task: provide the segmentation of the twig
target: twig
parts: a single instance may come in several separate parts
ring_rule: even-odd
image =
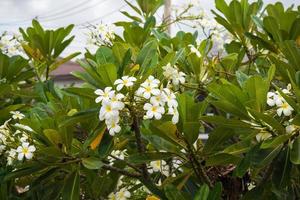
[[[121,161],[125,163],[130,167],[141,173],[141,170],[139,169],[135,166],[125,160],[123,160],[115,156],[111,155],[109,156],[117,160]]]
[[[107,164],[105,164],[101,167],[104,169],[113,171],[129,177],[136,178],[140,178],[142,175],[139,173],[134,172],[130,172],[126,170],[125,170],[115,167],[112,166]]]

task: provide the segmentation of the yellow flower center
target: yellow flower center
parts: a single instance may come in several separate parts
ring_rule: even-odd
[[[154,108],[153,106],[151,110],[154,112],[158,111],[157,110],[157,109],[154,105]]]
[[[286,103],[284,103],[280,106],[284,109],[286,109],[290,106]]]
[[[146,92],[151,92],[151,87],[149,86],[145,88]]]
[[[128,80],[123,80],[123,84],[126,85],[128,82]]]
[[[111,106],[107,105],[109,106],[106,106],[106,111],[108,112],[112,111],[112,110]]]
[[[27,154],[29,152],[28,148],[23,148],[22,151],[23,154]]]
[[[161,166],[161,162],[159,161],[155,161],[155,164],[157,168],[160,168]]]

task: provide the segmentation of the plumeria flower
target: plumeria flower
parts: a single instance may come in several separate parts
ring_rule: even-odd
[[[179,114],[177,108],[170,107],[168,111],[168,114],[173,115],[172,119],[172,123],[174,124],[177,124],[179,120]]]
[[[115,133],[119,133],[121,130],[121,128],[118,123],[119,122],[119,118],[117,117],[113,117],[115,118],[111,118],[107,120],[106,121],[107,128],[109,129],[109,133],[112,137],[113,135],[114,137]]]
[[[17,149],[18,156],[18,160],[22,161],[24,157],[29,160],[30,159],[33,157],[33,151],[34,153],[36,149],[33,145],[29,146],[29,143],[22,143],[22,146],[19,146]]]
[[[201,57],[201,54],[199,50],[193,45],[188,45],[190,49],[191,53],[197,54],[196,55],[197,57]]]
[[[15,119],[20,119],[20,120],[24,118],[25,116],[25,115],[18,111],[11,111],[10,114],[12,114],[12,118]]]
[[[296,126],[292,124],[287,126],[286,126],[285,130],[286,128],[286,133],[291,134],[289,133],[293,133],[296,129]]]
[[[153,83],[148,83],[150,84],[145,84],[143,85],[142,83],[142,87],[140,87],[137,91],[137,95],[140,96],[144,97],[144,98],[148,99],[152,96],[150,95],[159,95],[160,91],[157,87],[157,85]]]
[[[108,156],[108,159],[110,163],[110,165],[113,165],[113,163],[115,160],[115,158],[114,157],[118,158],[118,159],[123,160],[124,160],[126,155],[127,155],[126,153],[127,149],[123,149],[125,150],[120,151],[122,150],[113,150],[111,153],[112,156],[115,156],[113,157],[110,156]]]
[[[28,138],[28,136],[24,134],[23,134],[21,138],[20,137],[20,142],[25,143],[23,142],[27,142]]]
[[[156,80],[151,74],[145,81],[145,82],[140,85],[144,87],[148,86],[155,87],[159,87],[157,86],[161,83],[160,82],[157,78]]]
[[[134,83],[137,79],[134,77],[124,76],[120,79],[118,79],[113,83],[118,86],[116,88],[119,92],[125,85],[125,87],[129,87],[133,86]]]
[[[156,172],[160,172],[166,176],[169,176],[169,167],[166,162],[167,161],[161,160],[157,160],[155,161],[151,161],[150,164],[151,168],[147,171],[150,173]]]
[[[163,74],[167,79],[170,79],[173,75],[173,74],[177,73],[177,71],[174,67],[173,68],[169,62],[166,66],[162,67],[164,71]]]
[[[7,161],[7,165],[12,165],[12,164],[15,159],[17,152],[17,150],[15,149],[10,149],[10,151],[8,153]]]
[[[125,189],[127,188],[122,188],[121,190],[116,193],[116,199],[119,200],[126,200],[130,198],[131,197],[131,193],[127,190]]]
[[[283,102],[278,106],[279,108],[277,110],[278,117],[279,116],[283,115],[282,114],[282,112],[285,116],[289,116],[291,115],[293,110],[294,110],[287,102]]]
[[[100,89],[97,89],[95,92],[96,95],[98,95],[100,96],[96,98],[95,102],[98,103],[104,100],[108,100],[110,99],[110,95],[111,96],[116,92],[112,90],[112,87],[106,87],[104,90],[104,91]]]
[[[33,132],[33,129],[30,127],[29,126],[17,123],[15,124],[14,125],[14,126],[23,130],[30,131],[28,132]]]
[[[115,108],[110,101],[103,101],[102,104],[102,106],[100,110],[99,117],[102,122],[105,119],[109,119],[114,118],[119,116],[119,112],[118,109]]]
[[[270,133],[266,132],[261,132],[257,134],[256,137],[257,141],[260,142],[268,139],[272,137],[272,135]]]
[[[110,98],[110,102],[115,109],[122,110],[125,106],[125,104],[121,101],[125,96],[123,94],[119,93],[120,94],[113,94]]]
[[[179,72],[175,74],[174,75],[172,78],[172,83],[175,85],[177,85],[185,83],[185,78],[186,74],[182,72]]]
[[[182,72],[179,72],[177,68],[176,67],[172,67],[170,63],[168,64],[167,65],[163,67],[164,71],[163,74],[167,79],[171,80],[174,85],[178,85],[183,83],[185,82],[185,78],[186,74]]]
[[[112,192],[112,193],[109,194],[108,199],[109,200],[117,200],[117,198],[116,194]]]
[[[275,106],[277,97],[276,93],[272,92],[268,92],[267,95],[267,104],[270,106]]]
[[[162,118],[162,114],[166,113],[165,112],[165,109],[159,105],[155,105],[148,103],[147,102],[144,106],[144,110],[148,111],[146,113],[146,114],[145,118],[148,119],[152,119],[153,117],[157,120],[161,119]]]
[[[0,147],[0,156],[1,154],[6,148],[6,146],[1,144]]]
[[[150,99],[150,103],[154,105],[159,105],[164,106],[166,101],[165,96],[164,97],[162,90],[158,95],[154,96],[153,95]]]
[[[164,90],[163,96],[164,94],[164,97],[166,100],[168,107],[172,107],[177,108],[178,106],[178,102],[177,102],[175,94],[170,90],[170,89],[166,88]]]

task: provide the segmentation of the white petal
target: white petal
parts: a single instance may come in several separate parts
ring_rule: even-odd
[[[28,150],[31,152],[35,152],[36,150],[35,146],[29,146]]]
[[[23,153],[19,153],[18,156],[18,160],[21,161],[23,160],[24,156],[24,154]]]
[[[122,84],[123,82],[123,80],[119,79],[117,79],[114,83],[114,85]]]
[[[151,110],[152,106],[151,104],[147,103],[146,103],[143,108],[145,109],[143,110]]]
[[[94,93],[98,95],[103,95],[103,91],[101,89],[97,89]]]
[[[124,85],[123,84],[119,84],[119,86],[118,84],[116,88],[118,92],[119,91],[123,88]]]
[[[28,153],[24,155],[26,156],[25,157],[28,159],[32,159],[33,155],[32,153]]]

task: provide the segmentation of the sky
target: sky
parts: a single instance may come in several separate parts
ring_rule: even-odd
[[[75,39],[64,53],[65,55],[75,51],[82,51],[86,43],[86,37],[85,32],[88,31],[84,28],[87,24],[100,23],[100,22],[109,24],[126,18],[119,12],[120,10],[131,11],[130,9],[123,0],[47,0],[0,0],[0,33],[3,31],[10,31],[14,32],[18,31],[18,27],[24,27],[29,26],[32,19],[37,18],[41,21],[42,25],[48,28],[54,28],[67,25],[72,23],[76,25],[72,33],[75,35]],[[202,7],[208,12],[214,8],[214,0],[200,0]],[[300,0],[283,0],[282,2],[286,5],[297,4],[295,5],[300,5]],[[172,0],[172,3],[178,5],[185,3],[188,0]],[[265,3],[273,3],[279,0],[264,0]],[[163,12],[159,11],[158,17],[161,18]],[[174,27],[173,31],[177,28]]]

